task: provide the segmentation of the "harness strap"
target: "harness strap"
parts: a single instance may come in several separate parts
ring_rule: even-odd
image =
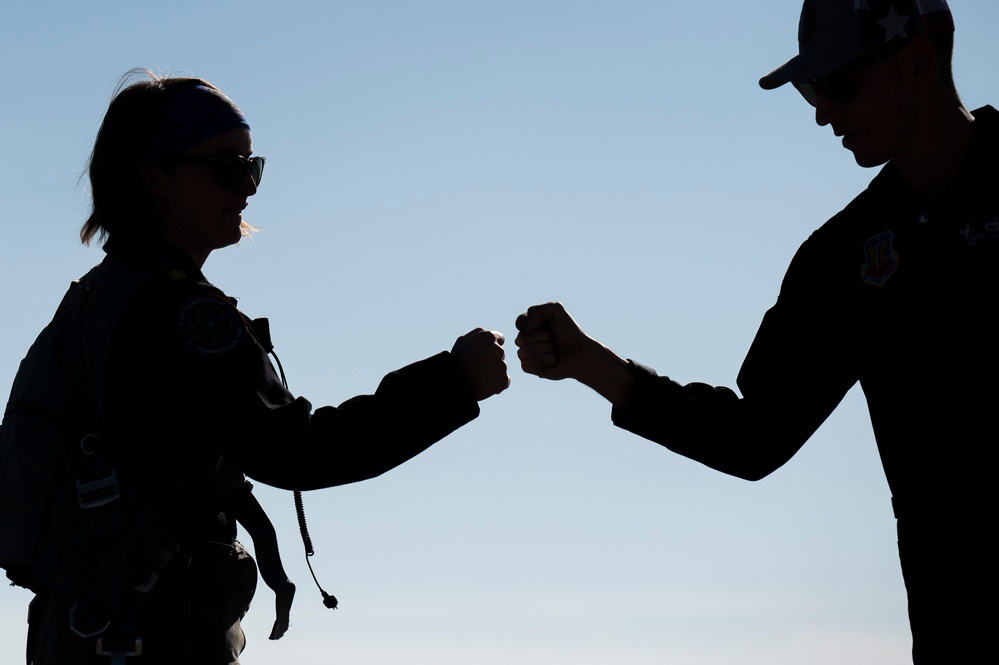
[[[234,517],[246,530],[252,539],[258,567],[262,578],[275,594],[276,617],[269,639],[276,640],[284,635],[290,624],[290,611],[295,592],[295,584],[291,582],[283,568],[274,527],[259,503],[251,491],[252,485],[246,481],[243,490],[235,493],[230,499],[229,503]]]

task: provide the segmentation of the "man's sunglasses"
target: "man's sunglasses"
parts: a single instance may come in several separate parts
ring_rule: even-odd
[[[793,82],[794,86],[811,106],[817,106],[820,93],[836,103],[847,103],[855,97],[860,71],[889,58],[907,44],[909,40],[896,40],[861,57],[839,70],[822,78],[801,82]]]
[[[259,187],[265,162],[265,158],[261,156],[247,157],[236,155],[209,155],[186,154],[169,156],[160,161],[164,166],[169,167],[191,164],[202,164],[207,166],[212,170],[220,185],[231,188],[237,187],[245,175],[249,174],[255,186]]]

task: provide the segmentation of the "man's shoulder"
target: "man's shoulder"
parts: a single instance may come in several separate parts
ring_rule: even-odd
[[[879,184],[876,177],[872,184],[852,200],[843,208],[812,232],[802,247],[816,251],[823,250],[830,251],[835,247],[856,242],[858,238],[868,236],[877,224],[877,220],[882,219],[881,208],[892,198],[892,194]]]
[[[972,114],[977,122],[983,122],[999,127],[999,111],[991,105],[986,105],[972,111]]]
[[[826,284],[830,288],[852,283],[860,271],[866,248],[884,234],[893,217],[892,206],[897,205],[899,196],[905,196],[894,186],[892,172],[883,169],[864,191],[859,194],[842,209],[813,231],[797,250],[786,272],[782,290],[782,296],[794,290],[792,285],[806,285],[810,289]]]
[[[868,234],[883,224],[886,219],[892,218],[902,204],[911,197],[911,191],[907,188],[893,165],[889,163],[884,166],[863,191],[858,194],[844,207],[832,216],[813,233],[812,237],[824,242],[833,242],[837,239],[849,241],[856,237]]]

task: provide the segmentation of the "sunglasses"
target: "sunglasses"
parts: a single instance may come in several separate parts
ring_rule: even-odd
[[[820,93],[836,103],[847,103],[855,97],[860,72],[873,65],[888,59],[909,42],[906,40],[898,40],[861,57],[836,72],[814,80],[801,82],[791,82],[811,106],[817,106]]]
[[[169,156],[160,161],[164,166],[171,167],[192,164],[201,164],[209,167],[222,187],[234,188],[238,186],[246,174],[249,174],[255,186],[259,187],[265,162],[265,158],[261,156],[247,157],[236,155],[209,155],[188,154]]]

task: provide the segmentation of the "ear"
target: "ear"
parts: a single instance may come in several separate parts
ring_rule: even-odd
[[[151,162],[142,162],[140,165],[140,175],[143,188],[146,194],[155,201],[163,197],[163,179],[166,175],[162,169],[157,165]]]
[[[925,37],[915,37],[910,42],[900,53],[900,63],[907,78],[916,81],[928,81],[933,78],[937,64],[937,53],[930,40]]]

